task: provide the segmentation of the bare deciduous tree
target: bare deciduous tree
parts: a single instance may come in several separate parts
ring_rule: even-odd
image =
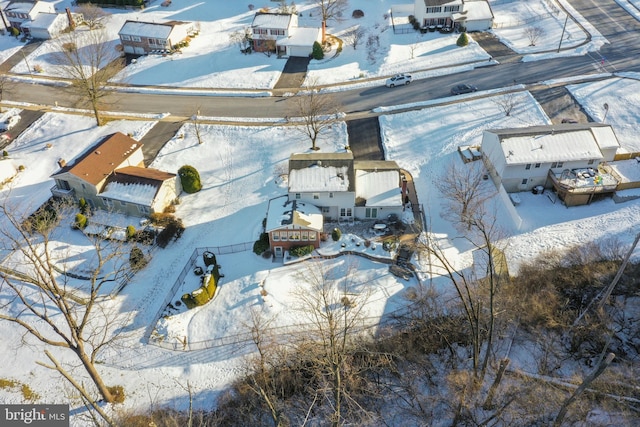
[[[106,11],[102,8],[92,3],[82,3],[78,5],[76,11],[82,15],[83,23],[91,30],[103,28],[109,19],[111,14]]]
[[[320,9],[322,20],[325,24],[332,19],[337,21],[341,20],[344,13],[348,8],[349,6],[348,0],[316,0],[316,6]]]
[[[312,150],[316,150],[320,149],[316,145],[319,135],[337,122],[339,118],[339,109],[337,104],[331,94],[322,93],[321,90],[314,86],[309,86],[306,91],[301,91],[290,100],[291,104],[289,111],[288,120],[293,124],[295,129],[302,133],[312,141]]]
[[[540,38],[541,37],[545,35],[545,31],[542,27],[536,26],[528,26],[530,27],[526,27],[524,31],[524,35],[529,39],[530,45],[528,46],[535,46],[537,42]]]
[[[60,238],[59,233],[74,232],[69,226],[70,206],[64,203],[55,203],[24,220],[6,199],[1,208],[4,218],[0,227],[0,245],[12,255],[4,259],[0,275],[2,291],[6,297],[0,306],[0,320],[12,323],[22,328],[28,335],[45,344],[45,354],[50,361],[41,365],[59,372],[81,395],[84,400],[110,424],[109,418],[97,403],[91,392],[73,371],[57,360],[52,351],[58,349],[70,351],[90,378],[101,397],[108,402],[114,402],[114,395],[103,379],[97,367],[99,351],[113,344],[118,337],[118,331],[128,320],[110,309],[101,302],[104,287],[112,282],[121,280],[130,270],[128,256],[122,245],[86,236],[95,254],[94,262],[86,266],[85,277],[81,286],[67,274],[69,254],[65,254],[55,242]]]
[[[6,94],[10,91],[11,87],[11,80],[8,75],[4,74],[0,74],[0,101],[1,103],[3,99]]]
[[[238,45],[242,51],[243,50],[250,46],[249,29],[233,31],[229,36],[231,42]]]
[[[57,51],[54,55],[55,62],[59,65],[58,72],[60,76],[71,80],[71,89],[85,102],[89,105],[92,110],[98,126],[103,125],[101,111],[103,100],[109,93],[107,86],[110,80],[116,76],[124,67],[124,60],[116,50],[108,37],[106,30],[100,29],[90,31],[78,30],[61,36],[57,41]]]
[[[355,51],[358,46],[363,40],[366,34],[366,30],[359,25],[351,28],[345,31],[346,32],[342,35],[342,39],[349,45],[352,46]]]
[[[503,111],[506,116],[510,116],[514,108],[516,107],[517,103],[516,95],[513,93],[509,93],[504,95],[494,98],[493,102]]]
[[[355,266],[345,262],[333,265],[329,268],[321,261],[312,263],[300,276],[300,280],[310,285],[300,288],[295,294],[298,304],[296,309],[309,326],[297,346],[298,355],[309,363],[310,375],[317,379],[319,386],[313,391],[318,393],[329,412],[330,424],[335,427],[343,424],[348,420],[354,423],[356,418],[368,417],[367,411],[358,403],[356,391],[358,382],[363,379],[353,359],[353,354],[359,349],[366,353],[365,341],[366,331],[365,307],[370,294],[362,284],[355,283]]]

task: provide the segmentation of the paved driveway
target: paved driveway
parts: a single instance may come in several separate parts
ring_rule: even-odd
[[[310,58],[298,57],[289,57],[285,66],[277,83],[275,84],[274,89],[296,89],[300,88],[306,76],[308,65],[310,61]]]

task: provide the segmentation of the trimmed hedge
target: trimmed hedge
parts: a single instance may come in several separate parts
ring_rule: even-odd
[[[178,174],[181,180],[182,187],[185,192],[190,194],[195,193],[201,190],[202,186],[199,174],[197,170],[193,167],[189,165],[184,165],[178,170]]]
[[[300,257],[305,256],[311,254],[314,250],[315,249],[313,245],[305,245],[301,246],[291,247],[289,250],[289,254],[292,256],[296,257]]]
[[[269,249],[269,237],[268,233],[265,232],[261,233],[260,238],[255,242],[254,243],[253,247],[253,251],[256,255],[260,255],[268,249]]]
[[[190,293],[182,295],[181,299],[189,309],[204,305],[214,297],[216,291],[218,278],[214,270],[214,274],[208,274],[203,277],[203,282],[202,286]]]
[[[334,228],[331,235],[332,235],[332,240],[337,242],[338,241],[340,240],[341,236],[341,230],[338,228]]]

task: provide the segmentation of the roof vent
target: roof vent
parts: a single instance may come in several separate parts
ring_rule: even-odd
[[[97,151],[96,149],[95,154],[100,155],[101,153],[98,149]]]
[[[61,158],[58,160],[58,164],[60,168],[62,168],[66,166],[66,160]]]
[[[320,160],[318,160],[317,163],[318,166],[322,166],[322,161]]]

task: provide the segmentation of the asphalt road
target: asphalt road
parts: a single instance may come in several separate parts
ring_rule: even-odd
[[[633,71],[640,72],[640,24],[612,0],[572,0],[571,3],[610,43],[602,47],[601,52],[575,57],[564,57],[532,62],[508,62],[493,66],[480,67],[467,72],[414,81],[411,85],[390,89],[383,86],[337,92],[335,96],[338,103],[343,106],[348,119],[366,117],[373,108],[437,99],[448,96],[450,87],[461,82],[471,82],[481,90],[510,86],[514,83],[532,85],[545,80],[599,74],[605,72]],[[173,94],[156,94],[119,92],[107,97],[105,109],[112,111],[124,111],[136,113],[168,113],[180,117],[190,117],[197,108],[202,116],[273,118],[279,118],[290,115],[291,107],[288,98],[272,97],[229,97]],[[56,102],[63,107],[82,107],[77,97],[63,87],[17,82],[5,96],[6,99],[43,105],[52,105]],[[606,59],[605,66],[601,65],[602,56]]]

